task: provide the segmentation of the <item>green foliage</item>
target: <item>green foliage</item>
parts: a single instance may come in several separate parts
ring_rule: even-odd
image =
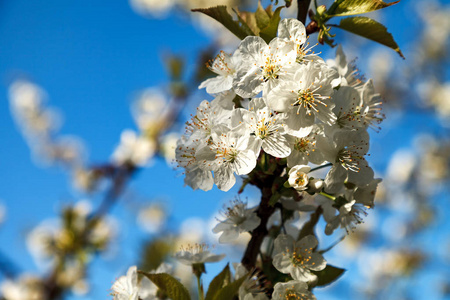
[[[141,274],[145,276],[153,282],[159,289],[163,291],[165,295],[172,299],[183,300],[191,300],[188,290],[176,279],[170,275],[165,273],[158,274],[154,274],[146,273],[141,271],[137,271]]]
[[[205,300],[213,300],[219,291],[221,289],[230,283],[231,279],[231,275],[228,263],[223,270],[212,280],[207,291]]]
[[[238,20],[234,20],[232,16],[228,12],[226,6],[219,6],[202,9],[194,9],[191,11],[203,13],[213,18],[223,25],[235,35],[239,38],[243,39],[248,36],[260,36],[268,43],[276,36],[279,23],[281,19],[280,14],[282,7],[278,7],[275,11],[272,11],[272,5],[270,5],[265,9],[258,2],[258,9],[254,12],[239,11],[234,10]]]
[[[312,271],[314,274],[318,276],[318,281],[316,286],[325,286],[330,284],[338,279],[346,270],[331,265],[327,265],[326,268],[321,271]]]
[[[320,206],[319,206],[315,212],[310,215],[310,219],[305,223],[299,233],[298,239],[296,240],[300,240],[304,237],[309,235],[313,235],[315,236],[314,230],[319,220],[322,210]]]
[[[269,201],[269,206],[272,206],[273,207],[278,201],[281,197],[281,194],[277,192],[275,192],[271,197]]]
[[[339,16],[344,16],[360,14],[366,13],[380,9],[388,7],[397,3],[401,1],[390,2],[392,3],[387,3],[381,0],[336,0],[327,12],[328,17]]]
[[[262,267],[264,275],[267,277],[268,281],[269,281],[275,284],[275,283],[280,282],[286,282],[292,280],[292,278],[289,274],[285,274],[280,272],[273,266],[272,259],[269,257],[264,255],[263,258],[263,262]]]
[[[218,6],[204,9],[200,8],[191,10],[194,12],[200,12],[205,14],[213,18],[223,25],[235,35],[240,39],[244,39],[246,36],[255,35],[248,25],[243,21],[235,21],[232,16],[228,12],[226,6]]]
[[[231,283],[217,291],[217,292],[212,300],[229,300],[234,298],[238,293],[238,291],[243,282],[247,279],[248,275],[246,275],[241,278]]]
[[[277,36],[278,25],[281,19],[280,14],[283,7],[278,7],[273,13],[270,5],[265,11],[261,6],[259,2],[258,11],[255,12],[257,23],[259,22],[258,26],[260,29],[259,35],[268,43],[275,37]]]
[[[140,264],[140,268],[147,270],[153,270],[157,268],[160,264],[164,262],[168,255],[172,253],[173,247],[172,239],[166,237],[165,239],[159,238],[153,239],[150,243],[145,246],[143,256],[142,262]]]
[[[345,30],[350,32],[361,36],[374,41],[391,48],[397,52],[403,59],[404,57],[397,44],[394,40],[391,34],[387,31],[386,27],[374,20],[366,17],[350,17],[348,18],[342,19],[338,27]]]

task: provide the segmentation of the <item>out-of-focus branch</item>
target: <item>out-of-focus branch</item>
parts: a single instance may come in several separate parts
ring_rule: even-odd
[[[304,237],[310,235],[315,235],[314,230],[315,227],[319,220],[320,216],[322,213],[322,208],[319,206],[316,210],[315,212],[310,215],[310,219],[305,223],[299,233],[298,240],[300,240]]]
[[[131,163],[124,163],[123,165],[115,166],[112,164],[108,164],[102,168],[112,180],[110,186],[97,210],[92,213],[88,218],[90,224],[86,228],[95,228],[95,223],[100,221],[106,215],[110,212],[126,188],[127,184],[134,174],[139,170],[138,166]],[[154,138],[156,143],[159,143],[159,136],[170,130],[179,119],[182,110],[185,105],[188,98],[188,92],[183,84],[182,90],[185,92],[180,92],[180,88],[174,90],[174,97],[169,104],[168,112],[162,120],[159,129],[154,135],[148,138]],[[65,287],[61,286],[57,281],[57,277],[67,257],[63,256],[59,258],[60,262],[56,264],[54,268],[44,282],[45,287],[46,299],[51,300],[61,299],[65,292]],[[90,232],[86,230],[85,235],[87,236]],[[157,149],[161,149],[158,145]],[[158,152],[154,155],[159,155]]]
[[[2,272],[6,277],[11,278],[15,278],[19,271],[19,268],[11,259],[1,252],[0,253],[0,272]]]
[[[137,169],[134,165],[125,165],[118,168],[114,177],[113,177],[110,189],[107,192],[102,202],[96,212],[95,212],[90,216],[90,220],[98,219],[107,214],[123,191],[129,178],[134,174]]]

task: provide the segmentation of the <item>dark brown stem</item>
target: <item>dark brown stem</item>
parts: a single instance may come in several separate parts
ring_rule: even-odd
[[[305,24],[311,0],[297,0],[298,8],[297,19],[303,23],[304,24]]]
[[[277,165],[273,173],[269,175],[259,171],[250,174],[249,179],[249,183],[258,187],[261,192],[261,202],[256,213],[261,220],[260,225],[252,231],[252,237],[248,244],[241,263],[249,270],[255,267],[258,254],[260,253],[261,244],[268,233],[267,224],[270,217],[275,211],[276,209],[275,205],[271,206],[269,203],[274,191],[279,190],[278,186],[274,185],[275,181],[280,178],[282,172],[285,167],[284,165]],[[277,164],[277,160],[267,154],[266,159],[269,160],[268,164]],[[266,155],[264,152],[260,155]]]
[[[319,220],[321,213],[322,215],[322,209],[320,205],[319,207],[317,207],[316,211],[310,215],[310,219],[305,223],[299,233],[298,240],[299,240],[306,236],[311,235],[315,235],[314,230],[315,227]]]
[[[312,20],[306,27],[306,33],[308,36],[311,35],[311,34],[319,31],[319,29],[318,25],[316,21]]]
[[[261,245],[266,235],[268,234],[267,225],[269,218],[275,211],[275,207],[269,205],[269,202],[272,195],[271,186],[267,187],[263,187],[261,191],[262,193],[261,202],[257,212],[258,217],[261,219],[261,223],[252,233],[252,237],[248,245],[244,255],[242,259],[242,264],[249,270],[256,266],[256,262],[257,256],[260,250]]]

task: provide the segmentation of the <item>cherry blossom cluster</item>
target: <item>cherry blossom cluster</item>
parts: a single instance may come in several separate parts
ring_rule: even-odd
[[[349,232],[360,222],[367,209],[373,207],[375,192],[380,179],[374,179],[374,173],[365,158],[369,149],[369,127],[376,130],[384,117],[381,113],[381,97],[375,93],[372,81],[362,79],[352,63],[348,63],[340,46],[334,60],[326,61],[313,51],[308,42],[304,25],[296,19],[284,19],[279,24],[277,36],[268,43],[259,36],[247,36],[232,55],[221,51],[208,67],[218,76],[206,80],[199,86],[215,97],[212,101],[202,100],[196,112],[186,124],[186,132],[177,142],[176,159],[179,166],[185,170],[185,183],[194,189],[211,190],[215,184],[220,190],[229,191],[236,183],[236,175],[246,175],[247,182],[261,182],[269,174],[273,175],[273,164],[284,184],[275,183],[272,179],[263,183],[271,186],[272,194],[280,197],[271,197],[271,204],[289,211],[321,211],[326,222],[325,233],[332,234],[339,226]],[[271,299],[316,299],[310,290],[317,285],[319,272],[328,266],[318,247],[318,239],[310,233],[287,230],[289,220],[283,223],[284,233],[273,237],[273,244],[267,252],[260,249],[276,269],[285,279],[274,283]],[[232,243],[243,233],[256,231],[261,225],[271,229],[272,224],[262,222],[258,207],[247,207],[247,203],[237,200],[226,207],[213,232],[220,234],[219,243]],[[246,276],[239,289],[239,299],[270,299],[263,274],[238,263],[235,267],[235,280]],[[199,281],[204,270],[204,264],[221,260],[225,256],[212,254],[207,247],[197,245],[178,252],[175,257],[179,262],[191,266]],[[134,274],[117,280],[113,288],[115,299],[137,299],[140,292],[147,290],[137,285]],[[199,294],[204,293],[199,282]]]
[[[214,184],[223,191],[227,191],[236,184],[236,175],[249,175],[255,168],[261,155],[268,155],[286,161],[286,170],[289,174],[289,185],[296,190],[325,195],[316,197],[316,204],[323,206],[325,218],[328,224],[327,233],[332,233],[339,225],[350,230],[355,223],[360,222],[360,213],[367,207],[372,207],[375,189],[380,179],[374,179],[374,172],[365,159],[369,149],[368,127],[378,130],[378,124],[385,118],[381,113],[381,97],[375,93],[372,80],[363,81],[352,63],[348,63],[341,47],[338,47],[335,60],[324,61],[308,44],[304,25],[296,19],[283,19],[278,26],[278,35],[267,44],[260,36],[247,36],[232,55],[221,51],[208,67],[218,75],[203,82],[200,86],[215,97],[211,102],[203,100],[186,126],[186,134],[177,142],[176,155],[179,166],[185,169],[185,183],[194,189],[211,190]],[[331,166],[324,178],[312,177],[310,171],[318,167]]]

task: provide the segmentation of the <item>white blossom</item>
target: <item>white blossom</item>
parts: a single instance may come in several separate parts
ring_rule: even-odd
[[[316,298],[308,289],[307,283],[301,281],[293,280],[288,282],[282,283],[284,282],[278,282],[274,287],[274,291],[272,295],[272,299],[275,300],[300,299],[303,300],[315,300]]]
[[[15,280],[8,279],[2,282],[0,286],[0,290],[3,297],[7,300],[45,300],[45,296],[44,285],[38,278],[28,274],[24,274],[19,278]]]
[[[139,300],[139,292],[137,276],[137,266],[133,266],[128,269],[127,275],[119,277],[114,283],[111,288],[113,292],[114,300]]]
[[[258,207],[251,208],[247,208],[247,204],[239,200],[236,200],[232,202],[230,207],[226,207],[223,214],[225,217],[225,219],[220,221],[212,230],[215,233],[222,233],[219,239],[219,243],[228,243],[232,242],[237,239],[240,233],[244,232],[248,232],[256,228],[260,223],[261,219],[257,216],[255,211]]]
[[[264,89],[268,92],[281,81],[292,75],[290,73],[295,63],[296,56],[296,52],[292,44],[288,43],[282,39],[275,38],[268,44],[260,37],[256,36],[248,36],[243,40],[239,46],[236,55],[238,62],[237,72],[233,84],[234,89],[237,94],[244,98],[249,98],[255,96]]]
[[[288,181],[290,185],[290,186],[299,191],[302,191],[307,189],[308,188],[309,180],[307,173],[311,170],[311,167],[306,165],[297,165],[290,169],[289,173],[288,174],[289,176]]]
[[[281,20],[278,26],[278,37],[286,40],[289,42],[294,44],[297,53],[296,60],[298,63],[302,63],[315,60],[320,58],[311,49],[318,44],[316,44],[309,48],[309,42],[307,42],[306,30],[304,24],[299,21],[299,20],[291,18]]]
[[[209,246],[205,244],[197,244],[192,245],[188,245],[187,247],[182,247],[182,250],[176,253],[175,256],[176,259],[183,264],[191,266],[191,265],[200,264],[204,263],[217,262],[221,260],[225,257],[225,254],[218,255],[214,254],[209,251]]]
[[[363,130],[350,132],[339,132],[334,135],[333,140],[328,143],[324,143],[321,148],[325,158],[333,164],[325,179],[326,191],[333,193],[338,192],[338,190],[342,188],[342,184],[347,180],[352,183],[361,186],[370,182],[373,178],[374,173],[372,169],[368,164],[364,157],[369,148],[369,136],[367,132]]]
[[[356,87],[362,84],[362,82],[359,77],[358,71],[355,66],[353,62],[348,63],[346,57],[344,53],[341,45],[338,45],[336,52],[336,56],[335,60],[327,60],[327,64],[338,72],[339,78],[333,79],[333,86],[337,87],[338,86],[347,86]]]
[[[309,162],[316,164],[322,164],[325,160],[319,146],[321,141],[325,139],[322,127],[318,125],[314,125],[314,126],[303,129],[299,131],[295,132],[296,136],[292,135],[287,135],[287,138],[290,144],[291,148],[291,154],[287,158],[287,166],[290,167],[301,164],[306,164]]]
[[[274,267],[279,271],[286,274],[290,274],[295,280],[310,282],[316,280],[317,276],[309,270],[319,271],[324,269],[326,265],[326,262],[320,253],[313,252],[318,243],[316,238],[312,235],[307,236],[296,242],[291,236],[282,234],[276,238],[274,243],[275,245],[273,263]]]
[[[153,156],[156,150],[156,145],[154,141],[143,136],[138,136],[134,131],[128,130],[124,130],[121,135],[121,142],[117,147],[112,155],[112,159],[115,164],[119,166],[129,163],[136,166],[144,166],[148,163],[149,159]]]
[[[208,79],[201,83],[200,88],[206,88],[206,91],[210,94],[215,94],[227,91],[231,89],[236,70],[237,59],[233,56],[223,51],[221,51],[211,63],[207,64],[208,68],[214,73],[218,74],[218,76]]]
[[[267,289],[267,281],[263,273],[255,269],[249,272],[242,264],[233,264],[236,271],[235,274],[235,280],[239,279],[246,275],[248,275],[247,277],[241,285],[239,289],[239,300],[269,300],[265,293]]]
[[[313,125],[316,117],[325,124],[331,125],[336,121],[336,117],[332,110],[334,107],[331,97],[334,92],[331,82],[335,73],[325,65],[311,63],[300,66],[293,76],[292,80],[286,80],[272,89],[267,96],[267,100],[268,106],[276,111],[288,113],[288,126],[293,130],[297,130],[301,128]]]
[[[235,184],[236,180],[234,173],[238,175],[244,175],[250,173],[256,165],[256,160],[257,158],[255,152],[249,148],[249,144],[251,144],[249,136],[241,135],[232,131],[228,133],[221,133],[219,132],[212,134],[212,138],[209,145],[207,145],[197,151],[195,155],[197,160],[201,162],[200,167],[205,170],[210,170],[214,172],[214,181],[218,188],[224,191],[227,191]]]
[[[336,228],[340,227],[346,230],[347,234],[352,231],[358,224],[362,223],[362,215],[367,216],[367,211],[366,213],[365,208],[361,203],[357,203],[353,200],[349,202],[342,205],[339,209],[339,214],[327,221],[325,232],[328,236],[332,234]]]
[[[286,114],[275,114],[266,106],[265,101],[261,98],[255,98],[249,102],[249,110],[241,109],[235,109],[232,114],[231,121],[231,126],[235,128],[236,132],[239,132],[243,134],[247,131],[256,138],[256,141],[253,149],[257,157],[261,148],[267,153],[275,157],[282,158],[288,156],[291,151],[289,144],[285,136],[284,122],[286,121]],[[241,127],[241,131],[237,129]]]

